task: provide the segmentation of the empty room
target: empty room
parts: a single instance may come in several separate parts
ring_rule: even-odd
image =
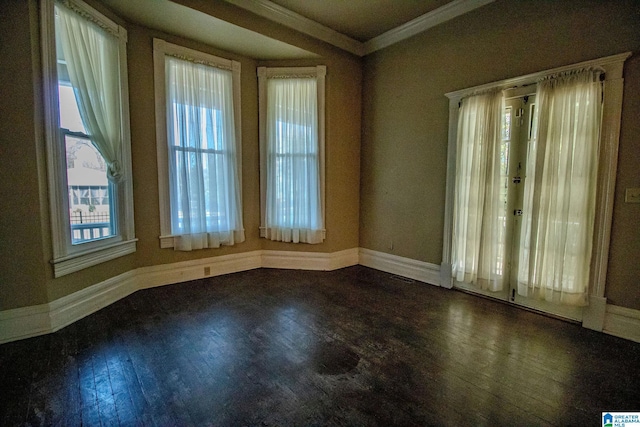
[[[437,425],[640,425],[640,111],[640,1],[631,0],[0,0],[0,187],[2,191],[0,242],[0,425],[174,425],[178,426]]]

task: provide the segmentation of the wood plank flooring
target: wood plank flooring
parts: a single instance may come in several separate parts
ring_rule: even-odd
[[[0,346],[0,425],[121,426],[213,426],[408,425],[600,426],[602,411],[640,411],[640,345],[489,300],[417,282],[409,282],[375,270],[358,266],[331,272],[315,272],[263,269],[140,291],[56,333]]]

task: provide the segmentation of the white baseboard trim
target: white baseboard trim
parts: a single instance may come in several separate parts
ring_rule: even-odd
[[[607,305],[604,321],[603,332],[622,338],[640,343],[640,310],[636,310],[614,305]]]
[[[0,344],[54,332],[101,309],[110,305],[138,290],[136,279],[136,271],[134,270],[111,278],[54,301],[50,303],[4,311],[0,311]]]
[[[28,338],[48,333],[52,331],[49,313],[49,303],[39,305],[0,311],[0,344],[4,343]]]
[[[358,264],[358,248],[331,253],[307,253],[283,251],[256,251],[140,268],[121,274],[46,304],[0,311],[0,344],[54,332],[99,310],[108,306],[138,290],[265,267],[272,268],[290,268],[316,270],[333,270]]]
[[[49,316],[51,320],[51,332],[54,332],[101,309],[106,307],[131,294],[138,290],[136,279],[136,270],[121,274],[64,297],[55,300],[48,304],[49,308]]]
[[[138,268],[136,271],[138,285],[138,289],[143,289],[195,280],[259,268],[262,266],[261,261],[262,251],[259,250],[250,252],[200,259],[189,261]]]
[[[0,311],[0,344],[54,332],[99,310],[139,290],[148,288],[260,268],[273,268],[319,270],[329,271],[359,264],[368,267],[438,286],[441,280],[440,269],[438,265],[362,248],[354,248],[333,253],[274,251],[257,251],[140,268],[119,275],[47,304]],[[606,304],[602,332],[640,343],[640,311],[618,306]]]
[[[438,286],[440,285],[440,266],[435,264],[402,257],[372,250],[360,248],[359,253],[359,264],[372,268]]]
[[[269,268],[295,269],[308,270],[319,270],[330,271],[350,266],[357,265],[359,260],[359,252],[358,248],[355,248],[332,253],[300,252],[267,251],[263,251],[262,258],[262,267]]]

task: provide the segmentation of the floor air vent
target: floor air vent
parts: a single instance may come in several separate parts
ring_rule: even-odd
[[[415,283],[415,280],[401,276],[393,275],[390,277],[395,280],[401,281],[405,283]]]

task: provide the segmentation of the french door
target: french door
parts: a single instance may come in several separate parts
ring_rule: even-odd
[[[502,125],[502,143],[500,148],[501,188],[500,198],[505,207],[504,215],[500,218],[505,231],[504,246],[498,252],[497,269],[505,278],[504,286],[500,290],[492,291],[469,283],[454,281],[454,286],[472,292],[507,301],[514,304],[576,321],[582,321],[583,307],[561,305],[519,294],[517,287],[521,241],[523,237],[524,191],[527,175],[527,156],[532,139],[534,137],[537,124],[535,86],[529,86],[506,92]]]
[[[627,52],[446,93],[449,103],[449,128],[443,246],[439,283],[446,288],[453,286],[567,318],[583,321],[584,327],[601,330],[607,302],[605,290],[613,208],[623,92],[623,66],[631,52]],[[536,116],[539,121],[538,130],[534,133]],[[573,307],[589,304],[588,310]],[[544,162],[552,162],[555,167],[548,168]]]
[[[507,245],[510,252],[508,268],[509,281],[508,294],[508,300],[516,304],[574,320],[582,321],[583,308],[579,307],[557,304],[521,295],[517,290],[517,283],[519,268],[519,250],[523,236],[524,190],[527,177],[527,155],[537,127],[536,104],[535,94],[527,94],[505,100],[505,132],[509,126],[508,141],[505,137],[504,145],[508,145],[509,158],[506,183],[507,189],[507,215],[506,219],[507,231]],[[506,117],[511,116],[507,123]]]

